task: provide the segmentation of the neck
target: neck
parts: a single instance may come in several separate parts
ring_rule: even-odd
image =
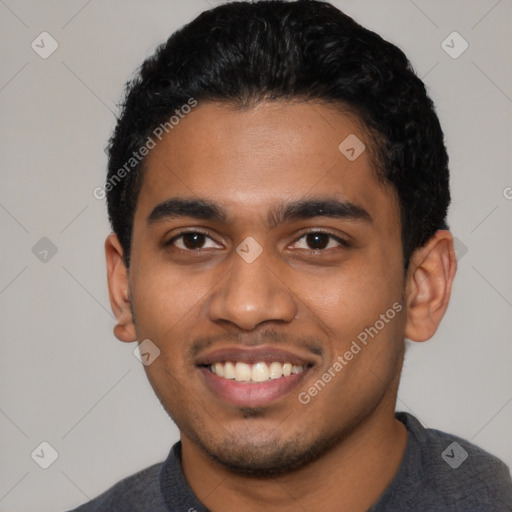
[[[307,466],[291,473],[270,479],[257,479],[234,474],[210,458],[188,438],[182,435],[183,468],[187,481],[199,500],[213,512],[233,512],[241,510],[248,512],[259,512],[265,506],[274,512],[289,511],[294,505],[307,510],[331,510],[346,511],[367,510],[382,494],[397,472],[405,450],[407,435],[404,425],[394,418],[394,400],[392,404],[382,404],[323,456]]]

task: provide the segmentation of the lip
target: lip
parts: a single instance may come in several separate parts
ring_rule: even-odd
[[[197,358],[195,364],[200,366],[209,365],[219,362],[225,362],[230,361],[235,362],[240,361],[248,364],[260,362],[287,362],[297,366],[307,366],[311,365],[315,362],[309,358],[294,353],[289,351],[266,346],[260,346],[258,347],[231,347],[215,350]]]
[[[244,348],[236,347],[215,350],[197,358],[196,364],[203,377],[206,386],[216,397],[232,405],[240,407],[259,408],[268,406],[290,394],[293,390],[297,388],[314,365],[314,361],[309,358],[288,351],[267,346],[267,347]],[[251,382],[242,382],[222,378],[210,371],[209,366],[217,362],[225,362],[227,361],[235,362],[240,361],[249,364],[259,362],[287,362],[304,368],[301,373],[257,383]]]
[[[236,406],[254,408],[267,406],[284,397],[297,388],[311,367],[305,367],[301,373],[259,383],[245,382],[239,382],[235,380],[230,380],[220,377],[213,373],[206,367],[203,366],[198,368],[203,375],[206,384],[213,393],[224,401]]]

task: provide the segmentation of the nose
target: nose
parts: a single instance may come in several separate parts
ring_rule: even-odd
[[[211,320],[218,323],[229,323],[249,332],[265,322],[290,323],[298,312],[297,304],[291,291],[280,278],[278,268],[272,268],[272,261],[266,257],[265,252],[254,261],[249,264],[236,253],[232,256],[232,264],[226,276],[212,294],[208,303],[208,314]]]

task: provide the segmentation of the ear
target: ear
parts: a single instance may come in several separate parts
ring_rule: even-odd
[[[438,230],[432,238],[422,247],[418,249],[413,253],[407,275],[406,286],[406,297],[407,311],[405,336],[412,341],[426,341],[434,335],[446,311],[450,298],[453,280],[456,272],[457,264],[452,235],[448,230]]]
[[[117,324],[114,328],[114,334],[120,341],[127,342],[132,342],[137,340],[134,322],[132,317],[131,300],[129,294],[128,270],[123,259],[123,250],[118,238],[115,234],[111,234],[106,240],[105,245],[105,249],[107,268],[107,274],[109,293],[109,297],[112,310],[117,320]]]

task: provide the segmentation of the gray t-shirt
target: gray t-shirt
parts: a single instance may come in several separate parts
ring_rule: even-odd
[[[414,416],[406,413],[397,413],[396,417],[407,427],[408,435],[405,453],[399,469],[392,482],[368,512],[398,512],[407,511],[436,512],[501,512],[512,511],[512,482],[508,467],[497,458],[461,438],[432,429],[425,429]],[[208,512],[193,493],[186,481],[181,466],[181,445],[178,441],[173,447],[166,461],[152,466],[121,481],[99,497],[72,512]]]

